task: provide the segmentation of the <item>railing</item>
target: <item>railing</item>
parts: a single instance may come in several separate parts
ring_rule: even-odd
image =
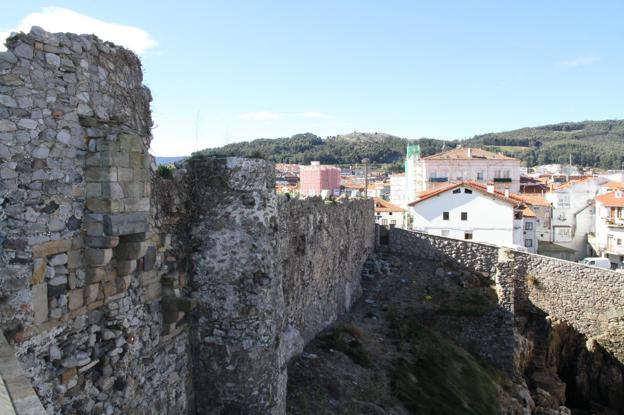
[[[431,182],[448,182],[448,178],[446,177],[430,177],[429,180]]]
[[[512,182],[512,179],[510,178],[494,178],[493,181],[499,183],[505,183]]]

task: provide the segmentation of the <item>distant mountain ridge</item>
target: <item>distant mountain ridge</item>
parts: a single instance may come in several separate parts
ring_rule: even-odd
[[[233,143],[222,147],[203,150],[195,154],[218,156],[229,156],[260,157],[274,162],[306,164],[315,159],[327,164],[352,164],[361,162],[364,157],[376,163],[394,163],[398,170],[404,158],[406,145],[410,142],[420,144],[423,156],[434,154],[446,148],[453,148],[460,144],[500,152],[520,159],[530,166],[540,164],[567,163],[571,154],[573,163],[583,166],[610,169],[621,169],[624,162],[624,120],[598,121],[568,122],[537,127],[525,128],[503,132],[478,135],[466,140],[445,140],[426,138],[411,140],[384,133],[372,133],[356,132],[328,137],[323,139],[311,133],[297,134],[291,137],[271,139],[258,139],[247,142]]]

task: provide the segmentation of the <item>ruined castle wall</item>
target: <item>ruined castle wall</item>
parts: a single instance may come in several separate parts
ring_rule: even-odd
[[[152,178],[148,149],[151,136],[150,93],[142,84],[141,64],[135,54],[89,35],[51,34],[35,27],[29,34],[19,34],[7,40],[8,51],[0,53],[0,182],[2,208],[0,219],[0,324],[46,409],[53,413],[152,413],[156,407],[162,413],[184,413],[190,396],[188,338],[180,317],[163,320],[163,293],[175,297],[175,281],[163,290],[161,279],[175,280],[175,260],[168,251],[167,241],[154,222],[158,206],[150,204]]]
[[[344,313],[361,294],[361,269],[374,243],[374,222],[372,216],[372,200],[356,200],[339,203],[325,202],[319,198],[300,200],[289,200],[282,198],[278,206],[278,257],[283,277],[282,285],[284,294],[287,341],[291,346],[288,355],[300,352],[303,344],[308,342],[320,331],[336,320],[338,316]]]
[[[425,259],[452,262],[469,269],[490,272],[495,278],[502,307],[513,314],[524,311],[539,310],[570,325],[580,333],[597,342],[620,361],[624,362],[624,280],[624,274],[583,265],[563,260],[501,248],[489,245],[469,242],[398,229],[393,229],[390,234],[390,249]]]

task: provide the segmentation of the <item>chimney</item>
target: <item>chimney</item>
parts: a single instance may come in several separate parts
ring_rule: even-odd
[[[510,189],[507,187],[505,187],[504,192],[505,197],[508,198],[509,198],[510,194]]]
[[[494,192],[494,184],[490,182],[488,182],[486,188],[487,192],[493,194]]]
[[[472,154],[471,149],[469,146],[467,149],[467,158],[470,159],[472,158]]]

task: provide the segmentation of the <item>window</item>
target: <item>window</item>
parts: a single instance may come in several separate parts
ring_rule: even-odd
[[[442,230],[441,231],[441,236],[448,237],[449,235],[449,230],[444,229]]]
[[[525,230],[533,230],[533,223],[531,222],[526,222],[525,225]]]
[[[618,246],[622,245],[622,239],[618,238],[617,240],[617,244]]]
[[[391,220],[390,223],[391,226],[395,226],[396,224],[396,220]]]
[[[471,240],[473,239],[473,235],[472,232],[465,232],[464,235],[464,239],[467,240]]]
[[[467,194],[471,194],[473,193],[471,189],[466,189],[468,188],[464,189],[464,193]]]
[[[533,242],[532,239],[525,239],[524,244],[525,247],[529,248],[533,246]]]
[[[383,226],[387,226],[388,224],[388,220],[386,219],[382,219],[382,224]]]
[[[449,220],[449,212],[443,212],[443,220]]]
[[[464,221],[468,220],[468,213],[466,212],[461,212],[461,220]]]
[[[458,189],[453,190],[453,194],[457,194],[461,192],[461,189],[458,188]]]
[[[389,212],[389,215],[392,215],[392,212]]]
[[[483,181],[484,179],[484,175],[482,170],[478,171],[477,172],[477,180],[479,181]]]

